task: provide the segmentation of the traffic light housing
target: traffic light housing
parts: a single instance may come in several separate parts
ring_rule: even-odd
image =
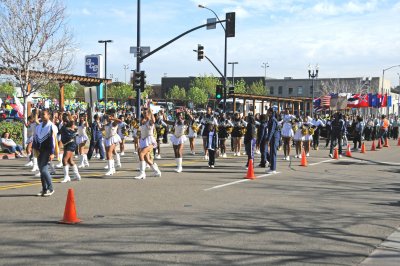
[[[217,100],[221,100],[223,95],[223,85],[217,85],[216,88],[216,98]]]
[[[141,74],[140,72],[136,72],[135,70],[134,75],[134,86],[136,90],[141,87]]]
[[[228,12],[230,13],[226,13],[226,37],[235,37],[235,12]]]
[[[229,89],[229,95],[233,95],[234,93],[234,86],[230,86]]]
[[[141,92],[144,92],[146,83],[146,76],[145,71],[141,71],[140,74],[140,88]]]
[[[200,44],[198,44],[197,54],[197,58],[199,62],[200,60],[204,59],[204,46],[203,46]]]

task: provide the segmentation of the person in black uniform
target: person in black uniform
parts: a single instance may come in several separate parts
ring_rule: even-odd
[[[268,113],[269,117],[268,126],[268,133],[266,145],[270,147],[270,153],[269,151],[270,159],[270,170],[267,172],[270,174],[276,174],[276,164],[277,150],[279,145],[280,139],[280,131],[278,126],[278,122],[277,118],[276,113],[273,109],[274,108],[269,108]]]

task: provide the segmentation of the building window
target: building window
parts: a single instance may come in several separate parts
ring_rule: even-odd
[[[313,86],[310,86],[310,95],[314,94],[313,93]]]
[[[290,96],[291,95],[293,94],[293,88],[289,88],[288,92]]]
[[[297,91],[298,95],[302,95],[303,93],[303,87],[301,86],[300,85],[297,89],[298,93]]]
[[[278,89],[278,94],[281,95],[282,95],[283,91],[283,87],[281,86],[279,86]]]
[[[274,93],[274,88],[272,85],[270,88],[270,94],[273,95]]]

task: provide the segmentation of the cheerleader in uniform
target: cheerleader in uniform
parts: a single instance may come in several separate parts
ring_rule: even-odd
[[[76,136],[77,129],[73,118],[70,114],[64,113],[62,118],[63,122],[63,125],[60,131],[61,141],[64,148],[64,152],[62,160],[64,173],[64,178],[60,183],[65,183],[71,181],[69,174],[69,167],[71,166],[73,170],[76,180],[81,180],[81,177],[79,173],[77,165],[75,164],[73,160],[75,149],[77,148],[77,144],[75,140]]]
[[[240,156],[241,144],[241,140],[244,135],[244,131],[243,130],[247,125],[247,124],[244,120],[240,118],[240,114],[239,113],[235,113],[234,118],[232,122],[233,126],[232,134],[234,151],[234,156]]]
[[[107,176],[113,175],[116,172],[115,165],[118,167],[122,167],[120,160],[120,155],[116,153],[116,145],[120,143],[121,139],[117,133],[118,129],[118,125],[121,121],[115,117],[115,110],[110,108],[108,116],[105,117],[105,124],[104,128],[105,132],[105,138],[104,142],[105,142],[106,155],[107,165],[105,168],[109,170],[104,174]],[[113,155],[116,155],[116,160],[114,161]]]
[[[167,121],[168,124],[173,125],[174,125],[174,132],[172,136],[171,135],[171,140],[173,147],[177,168],[174,170],[178,173],[182,172],[182,165],[183,145],[186,141],[187,139],[185,133],[187,126],[185,123],[185,119],[183,111],[177,114],[177,119],[175,122],[171,121]],[[194,119],[190,116],[191,118],[189,119]]]
[[[189,129],[188,135],[190,147],[191,153],[193,155],[195,155],[195,146],[194,141],[197,136],[197,133],[199,129],[198,120],[196,119],[192,116],[190,116],[188,126],[188,131]],[[192,111],[188,110],[189,114],[191,114],[191,112]]]
[[[150,153],[157,145],[156,141],[154,137],[154,132],[155,126],[154,128],[155,119],[150,109],[144,107],[142,114],[143,117],[140,122],[140,130],[141,134],[139,142],[139,168],[140,174],[133,178],[138,179],[145,179],[146,177],[145,168],[146,170],[146,162],[152,168],[154,172],[154,176],[161,177],[161,172],[158,167],[157,164],[152,162],[150,157]]]
[[[302,128],[302,124],[299,119],[295,119],[294,125],[293,126],[294,136],[294,140],[295,144],[296,154],[295,158],[302,158],[302,154],[301,156],[302,150],[302,143],[304,139],[303,131]]]
[[[125,148],[125,139],[128,134],[128,130],[127,129],[128,125],[125,121],[125,116],[123,115],[119,115],[119,119],[122,121],[118,124],[118,134],[121,139],[121,141],[119,145],[120,147],[120,155],[123,156],[126,154],[124,152]]]
[[[82,113],[84,114],[80,114],[78,128],[77,126],[78,135],[76,138],[76,142],[78,146],[79,162],[78,168],[82,168],[90,166],[89,165],[88,159],[86,154],[84,152],[84,148],[86,144],[88,139],[87,132],[88,125],[87,118],[86,114]]]
[[[227,129],[234,126],[233,125],[229,120],[227,120],[224,113],[221,113],[218,122],[218,129],[219,147],[221,152],[221,156],[224,158],[226,158],[227,157],[226,152],[226,139],[228,138],[229,134]]]
[[[286,113],[285,114],[282,118],[282,128],[281,133],[283,141],[284,159],[285,160],[290,160],[291,142],[292,137],[293,139],[294,133],[292,127],[292,125],[291,120],[295,118],[294,116],[289,113],[289,109],[286,109]]]

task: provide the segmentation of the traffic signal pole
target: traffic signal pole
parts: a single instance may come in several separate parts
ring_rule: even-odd
[[[141,27],[140,20],[140,0],[137,0],[137,54],[136,69],[136,73],[140,73],[140,64],[142,60],[142,56],[140,44],[140,31]],[[139,121],[140,121],[141,111],[141,91],[139,86],[135,86],[135,82],[133,85],[136,90],[137,101],[136,106],[136,116]]]

